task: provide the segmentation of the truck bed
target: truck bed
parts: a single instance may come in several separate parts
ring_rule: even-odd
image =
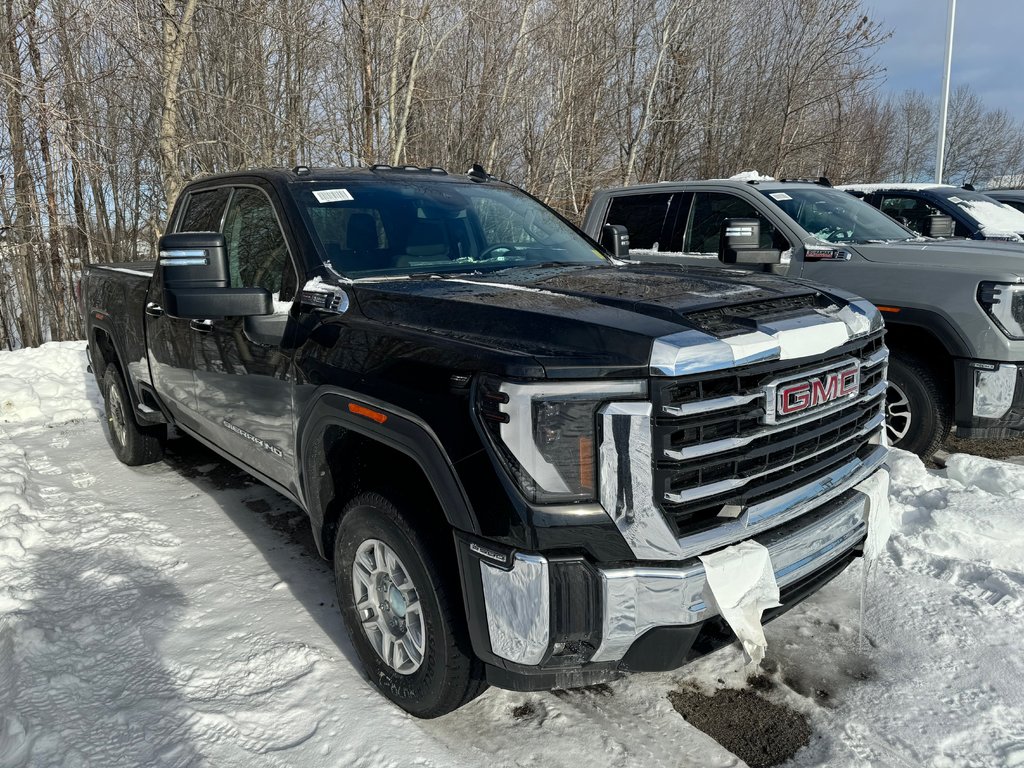
[[[82,285],[82,302],[84,312],[88,313],[92,334],[99,332],[103,335],[88,339],[90,354],[98,379],[102,378],[103,372],[93,351],[93,346],[101,342],[115,345],[118,358],[126,369],[124,373],[133,401],[133,406],[141,400],[141,384],[151,384],[146,350],[144,310],[152,277],[157,264],[156,260],[124,263],[96,264],[87,266]]]

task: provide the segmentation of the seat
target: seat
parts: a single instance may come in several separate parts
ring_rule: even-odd
[[[346,227],[344,247],[337,250],[337,265],[343,273],[369,271],[392,268],[393,264],[392,253],[387,249],[381,248],[376,220],[371,214],[358,212],[350,214]]]
[[[396,267],[408,267],[420,264],[430,264],[452,258],[443,223],[435,220],[417,219],[410,230],[407,239],[404,254],[397,259]]]

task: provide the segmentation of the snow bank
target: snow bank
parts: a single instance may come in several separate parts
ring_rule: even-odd
[[[0,434],[17,434],[21,427],[39,422],[58,424],[76,420],[98,418],[102,412],[102,399],[92,374],[88,372],[84,341],[50,342],[39,347],[14,351],[0,351],[0,425],[18,425],[13,427],[0,426]]]
[[[1024,498],[1024,466],[963,454],[958,454],[950,457],[946,464],[947,476],[965,486],[976,488],[991,494],[1008,498]]]

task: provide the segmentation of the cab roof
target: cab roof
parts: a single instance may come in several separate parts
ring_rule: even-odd
[[[319,182],[384,180],[388,179],[419,180],[429,179],[449,183],[467,183],[488,181],[493,178],[477,166],[465,175],[451,175],[445,169],[434,166],[423,168],[411,165],[397,166],[378,164],[371,166],[336,167],[324,167],[296,166],[292,168],[276,167],[255,168],[201,176],[190,181],[188,185],[212,182],[223,181],[246,177],[262,178],[276,184],[300,182]]]

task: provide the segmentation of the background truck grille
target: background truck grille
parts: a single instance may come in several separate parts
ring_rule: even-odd
[[[655,490],[657,500],[682,537],[712,527],[724,520],[718,516],[724,505],[748,506],[777,496],[825,474],[853,458],[867,454],[872,447],[869,441],[883,425],[885,394],[884,372],[887,353],[880,333],[854,341],[804,365],[793,367],[792,361],[778,361],[752,366],[725,376],[719,372],[665,380],[653,383]],[[820,407],[806,416],[775,425],[765,424],[765,385],[782,378],[800,377],[855,357],[861,364],[860,390],[857,398]]]

